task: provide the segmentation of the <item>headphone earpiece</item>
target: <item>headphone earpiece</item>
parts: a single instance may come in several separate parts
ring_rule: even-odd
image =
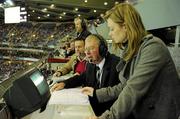
[[[106,57],[108,50],[108,48],[106,40],[100,35],[96,34],[91,34],[94,36],[100,41],[99,49],[99,53],[101,57]]]
[[[85,29],[87,28],[85,20],[83,18],[79,18],[81,19],[81,26],[83,30],[87,30]]]

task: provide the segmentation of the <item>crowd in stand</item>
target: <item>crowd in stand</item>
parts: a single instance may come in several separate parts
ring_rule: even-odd
[[[3,28],[1,29],[0,30],[0,38],[2,42],[9,42],[13,44],[22,44],[24,43],[30,45],[41,45],[56,44],[57,41],[61,39],[67,35],[72,34],[73,36],[74,31],[74,27],[72,23],[66,24],[46,24],[24,23],[20,23],[22,24],[18,24],[12,25],[13,24],[1,26]]]
[[[6,50],[2,50],[1,52],[2,56],[13,57],[22,57],[35,58],[40,59],[45,56],[47,55],[47,53],[35,52],[31,53],[33,52],[28,52],[18,51],[18,52],[14,50],[15,51]]]
[[[28,64],[28,63],[21,61],[22,62],[18,61],[20,62],[14,62],[8,61],[0,60],[0,67],[1,65],[0,70],[0,83],[5,80],[9,78],[9,77],[15,73],[20,70],[23,70]]]

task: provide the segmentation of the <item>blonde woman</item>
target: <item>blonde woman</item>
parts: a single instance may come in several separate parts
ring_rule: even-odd
[[[120,71],[119,76],[119,80],[122,82],[113,87],[104,88],[96,90],[90,87],[86,87],[82,90],[85,94],[92,95],[97,98],[98,102],[105,102],[114,99],[118,98],[114,103],[109,110],[105,111],[101,116],[97,117],[89,117],[89,119],[178,119],[180,112],[180,81],[176,69],[169,52],[164,43],[158,38],[152,35],[147,33],[143,24],[140,16],[133,6],[127,3],[122,3],[117,5],[113,8],[107,12],[105,18],[107,21],[110,31],[109,35],[110,35],[115,45],[119,48],[123,49],[123,55],[121,56],[124,60],[117,65],[117,70]]]

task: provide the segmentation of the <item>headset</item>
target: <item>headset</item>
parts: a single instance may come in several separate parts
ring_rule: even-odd
[[[104,58],[104,56],[105,58],[108,52],[108,48],[106,40],[100,35],[98,34],[91,34],[91,35],[96,37],[99,41],[100,43],[99,48],[99,52],[100,56]]]
[[[81,21],[81,26],[83,30],[86,30],[87,29],[87,25],[86,24],[85,19],[81,18],[79,18]]]

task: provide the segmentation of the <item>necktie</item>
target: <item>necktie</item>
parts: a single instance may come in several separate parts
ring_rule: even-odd
[[[100,76],[101,74],[100,69],[97,65],[96,68],[96,77],[97,83],[97,87],[100,88]]]

